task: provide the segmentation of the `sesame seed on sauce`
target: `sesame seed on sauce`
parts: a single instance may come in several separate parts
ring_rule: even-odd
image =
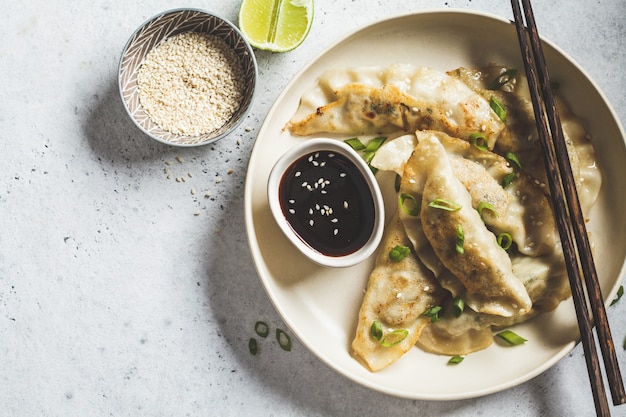
[[[281,180],[279,192],[280,205],[287,220],[300,238],[317,251],[330,256],[343,256],[356,251],[365,244],[373,232],[375,211],[372,194],[358,167],[342,154],[326,151],[308,153],[291,164]]]

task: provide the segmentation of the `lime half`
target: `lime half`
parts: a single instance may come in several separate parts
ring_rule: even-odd
[[[312,24],[314,11],[313,0],[243,0],[239,14],[239,28],[252,46],[259,49],[277,52],[284,52],[292,50],[301,44],[309,33]]]

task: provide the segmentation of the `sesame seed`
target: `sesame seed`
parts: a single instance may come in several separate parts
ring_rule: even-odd
[[[338,233],[338,229],[334,229],[333,234],[336,236]]]
[[[163,129],[176,134],[194,136],[213,131],[225,124],[239,108],[243,96],[244,76],[241,62],[225,41],[215,36],[196,32],[186,32],[168,38],[148,53],[139,71],[138,78],[139,100],[151,119]]]
[[[312,228],[314,225],[314,221],[312,218],[309,222],[309,224]]]
[[[340,172],[340,177],[344,178],[344,176],[345,178],[347,174],[342,172],[341,174]]]
[[[291,208],[290,207],[289,212],[290,214],[294,214],[296,213],[295,209]]]
[[[183,163],[184,161],[184,159],[180,156],[176,156],[176,158],[175,158],[179,163]]]

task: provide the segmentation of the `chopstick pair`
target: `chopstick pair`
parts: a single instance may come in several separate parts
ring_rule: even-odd
[[[557,224],[562,244],[584,351],[597,415],[608,416],[610,412],[593,334],[593,323],[595,326],[614,405],[626,404],[626,397],[599,283],[585,226],[585,221],[580,205],[560,120],[553,95],[548,71],[531,7],[530,0],[521,0],[524,10],[526,28],[522,17],[519,0],[511,0],[517,32],[531,95],[540,140],[542,147]],[[585,292],[580,272],[584,273],[584,279],[589,300],[585,300]],[[547,117],[550,129],[546,124]]]

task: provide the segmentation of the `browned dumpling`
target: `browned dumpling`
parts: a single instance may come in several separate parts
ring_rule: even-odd
[[[372,371],[377,371],[390,365],[412,348],[416,342],[423,328],[430,322],[430,318],[423,315],[426,310],[441,303],[445,295],[431,271],[424,267],[412,251],[404,258],[398,261],[393,261],[389,254],[392,249],[398,245],[409,248],[410,246],[403,227],[396,216],[387,227],[385,237],[378,254],[375,267],[371,273],[366,291],[359,313],[356,335],[352,343],[352,353]],[[380,329],[379,338],[372,334],[372,325]],[[385,343],[385,337],[390,339]]]
[[[363,71],[363,77],[355,76],[349,77],[333,72],[322,78],[319,83],[322,89],[334,87],[333,76],[340,79],[351,79],[355,80],[338,86],[320,97],[321,103],[303,115],[303,108],[285,125],[293,135],[309,135],[322,132],[356,134],[376,134],[402,131],[411,132],[418,130],[433,129],[442,131],[468,141],[472,133],[479,132],[484,134],[491,149],[494,145],[497,137],[503,128],[503,123],[491,109],[488,101],[473,91],[459,79],[427,67],[398,66],[376,71]],[[300,103],[310,104],[316,101],[307,97]]]

